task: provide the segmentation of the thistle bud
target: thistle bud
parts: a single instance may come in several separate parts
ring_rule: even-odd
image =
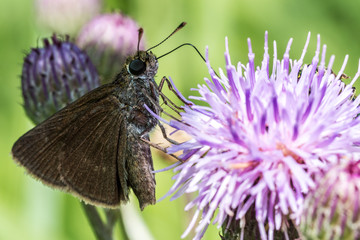
[[[80,32],[76,42],[78,46],[87,52],[97,69],[101,78],[101,83],[103,84],[111,81],[114,76],[118,73],[128,56],[136,53],[138,41],[138,31],[139,27],[134,20],[122,14],[116,13],[111,14],[105,14],[96,17],[83,27]],[[140,43],[140,49],[144,49],[144,42],[143,39]]]
[[[360,161],[350,161],[350,162],[332,167],[318,182],[318,186],[306,197],[303,216],[300,227],[302,233],[305,239],[317,239],[321,240],[334,239],[360,239]]]
[[[25,110],[29,118],[36,124],[41,122],[62,108],[67,104],[75,100],[89,91],[99,86],[99,81],[96,69],[91,62],[88,56],[75,45],[67,39],[63,41],[59,40],[56,36],[52,36],[51,42],[46,38],[43,42],[44,44],[43,48],[33,48],[24,60],[21,79]]]

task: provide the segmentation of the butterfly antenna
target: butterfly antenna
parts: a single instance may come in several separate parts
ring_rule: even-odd
[[[193,47],[205,63],[206,63],[206,60],[205,59],[198,49],[193,45],[189,43],[184,43],[170,51],[156,58],[157,60],[167,55],[184,46],[189,46]],[[211,67],[213,70],[215,74],[215,75],[219,77],[219,76],[215,70]]]
[[[138,40],[137,47],[138,57],[139,55],[139,50],[140,42],[142,38],[143,34],[143,28],[139,28],[138,31]]]
[[[186,22],[182,22],[171,34],[159,43],[145,51],[149,51],[154,48],[155,48],[163,43],[167,40],[178,31],[183,28],[186,24]]]
[[[184,46],[190,46],[194,48],[199,55],[203,60],[205,62],[206,62],[205,58],[203,56],[197,48],[193,45],[189,43],[184,43],[170,51],[156,58],[159,59],[171,53],[180,48]]]

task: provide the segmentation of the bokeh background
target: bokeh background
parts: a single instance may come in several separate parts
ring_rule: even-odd
[[[327,44],[327,61],[331,54],[337,55],[333,71],[338,71],[346,54],[350,55],[345,73],[351,77],[356,73],[360,56],[360,1],[310,0],[297,1],[293,0],[226,0],[220,1],[198,0],[169,1],[165,0],[106,0],[104,10],[111,11],[120,9],[137,20],[144,29],[148,46],[156,44],[168,34],[183,20],[189,24],[167,42],[154,50],[155,54],[160,55],[185,42],[193,43],[203,54],[205,46],[209,46],[211,63],[214,69],[224,66],[224,37],[228,36],[232,62],[247,60],[247,37],[251,38],[258,65],[263,55],[263,46],[264,32],[268,29],[270,42],[277,40],[278,56],[282,55],[290,37],[294,38],[290,57],[295,59],[300,57],[308,32],[312,32],[312,38],[305,61],[310,63],[315,50],[316,34],[320,33],[322,42]],[[24,170],[16,165],[11,158],[10,153],[13,142],[34,125],[26,117],[21,105],[20,77],[23,58],[30,48],[37,46],[41,38],[47,35],[36,26],[32,0],[1,0],[0,5],[0,180],[0,240],[37,239],[35,240],[95,239],[77,199],[71,196],[44,186],[39,182],[24,174]],[[140,214],[144,219],[154,239],[179,239],[190,219],[190,214],[183,211],[186,201],[186,197],[172,201],[167,198],[155,205],[148,207]],[[185,47],[161,59],[157,79],[164,75],[172,77],[176,84],[186,96],[191,94],[190,88],[195,87],[208,75],[205,65],[193,49]],[[162,197],[172,185],[172,171],[156,174],[157,186],[157,198]],[[155,169],[160,169],[172,164],[158,155],[154,154]],[[220,239],[218,229],[212,225],[203,239]],[[118,240],[121,234],[115,232]],[[132,201],[136,207],[138,202]]]

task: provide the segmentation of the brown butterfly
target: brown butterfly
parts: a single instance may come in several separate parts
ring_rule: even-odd
[[[159,121],[144,108],[145,103],[154,113],[158,113],[159,91],[154,79],[158,66],[157,58],[149,50],[159,45],[186,24],[182,23],[172,34],[160,43],[145,51],[139,51],[133,56],[129,57],[120,72],[112,83],[103,85],[91,91],[58,112],[26,133],[16,141],[12,149],[12,154],[15,160],[21,165],[33,176],[49,186],[68,192],[91,204],[111,208],[117,207],[122,202],[126,202],[131,188],[139,200],[141,210],[148,204],[155,204],[155,181],[150,146],[140,138],[149,139],[148,134]]]

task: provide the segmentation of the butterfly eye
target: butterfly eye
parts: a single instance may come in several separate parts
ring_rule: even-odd
[[[144,73],[146,69],[146,65],[145,62],[144,62],[139,59],[135,59],[133,60],[132,60],[129,66],[129,70],[131,74],[135,75],[139,75],[143,73],[143,71]]]

